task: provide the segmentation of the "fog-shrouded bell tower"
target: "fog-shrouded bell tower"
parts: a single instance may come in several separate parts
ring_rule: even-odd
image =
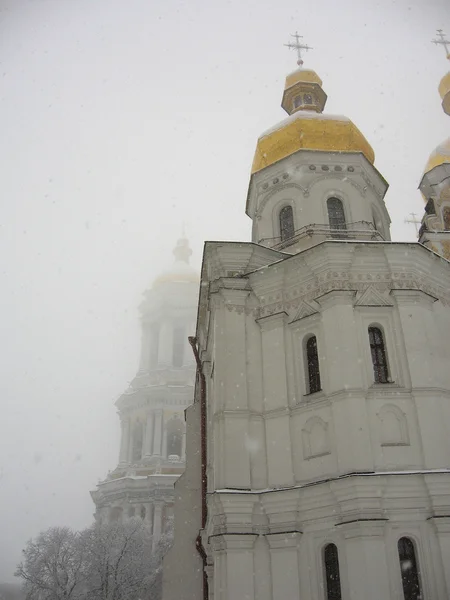
[[[186,410],[186,472],[176,485],[175,542],[164,561],[163,600],[448,600],[450,596],[450,187],[450,146],[447,140],[433,153],[419,188],[427,201],[419,242],[391,242],[389,216],[384,200],[388,185],[376,167],[373,147],[348,117],[323,113],[327,97],[317,72],[304,67],[299,55],[299,68],[287,76],[281,104],[288,116],[258,138],[248,189],[246,213],[252,221],[252,242],[207,242],[204,249],[195,347],[198,370],[194,404]],[[450,77],[446,75],[439,86],[445,112],[450,112]],[[300,52],[305,48],[298,35],[290,46]]]
[[[96,507],[96,520],[103,522],[120,521],[137,515],[147,521],[152,529],[154,545],[158,542],[173,515],[174,483],[184,470],[185,462],[185,432],[184,411],[193,401],[195,361],[186,336],[195,329],[198,294],[198,275],[189,264],[191,252],[187,239],[181,238],[174,249],[175,261],[171,268],[157,277],[150,288],[145,293],[140,309],[142,336],[139,370],[128,388],[116,402],[121,425],[121,439],[118,465],[97,487],[91,494]]]

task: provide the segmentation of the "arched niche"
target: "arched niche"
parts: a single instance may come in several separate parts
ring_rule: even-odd
[[[398,406],[391,404],[385,404],[378,413],[378,417],[380,422],[380,442],[382,446],[390,446],[409,445],[408,426],[406,416]]]
[[[307,459],[330,454],[330,445],[328,425],[323,419],[318,416],[313,416],[305,424],[302,430],[303,457]]]

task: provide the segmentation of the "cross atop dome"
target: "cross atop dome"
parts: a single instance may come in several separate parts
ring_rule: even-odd
[[[297,62],[298,65],[301,66],[303,65],[302,50],[306,50],[314,49],[306,44],[302,44],[300,40],[304,38],[301,36],[296,32],[290,36],[295,38],[295,42],[290,42],[287,44],[283,44],[290,49],[296,50],[298,59]]]
[[[447,59],[450,60],[450,41],[446,39],[445,35],[442,29],[438,29],[437,32],[437,38],[439,39],[434,39],[431,41],[437,45],[441,45],[444,47],[446,54]]]
[[[183,237],[177,240],[177,244],[174,249],[173,253],[177,261],[184,262],[189,265],[189,260],[192,253],[189,243],[188,239],[184,235],[184,224],[183,226]]]

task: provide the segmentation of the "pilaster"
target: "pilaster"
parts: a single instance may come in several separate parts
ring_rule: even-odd
[[[153,431],[154,427],[154,412],[148,412],[146,420],[145,436],[144,443],[144,458],[148,459],[151,457],[152,453]]]
[[[128,417],[121,416],[121,437],[119,457],[119,466],[126,466],[129,462],[129,455],[130,433],[130,421]]]
[[[270,549],[272,573],[272,578],[273,600],[282,600],[286,598],[300,598],[300,590],[298,552],[299,544],[301,536],[301,532],[283,532],[285,533],[270,534],[266,536]]]

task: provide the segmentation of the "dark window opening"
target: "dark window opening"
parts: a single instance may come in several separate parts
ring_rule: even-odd
[[[346,237],[346,233],[339,233],[339,230],[343,230],[343,231],[347,229],[345,215],[343,205],[340,199],[334,197],[327,199],[327,206],[329,222],[330,228],[332,233],[332,237],[337,238],[341,238]]]
[[[182,433],[178,431],[175,431],[168,434],[167,439],[167,456],[175,455],[181,457],[182,447]]]
[[[341,592],[340,575],[338,553],[337,548],[335,544],[328,544],[324,550],[324,556],[325,574],[326,584],[327,600],[341,600]]]
[[[413,541],[406,537],[401,537],[398,542],[398,549],[404,597],[405,600],[422,600],[422,596],[420,582],[418,564],[416,558]]]
[[[376,327],[369,327],[369,338],[372,362],[373,366],[375,383],[388,383],[389,379],[387,360],[383,335],[380,329]]]
[[[295,230],[294,225],[293,210],[291,206],[284,206],[280,211],[279,215],[280,229],[281,241],[284,241],[294,236]]]
[[[146,510],[145,506],[141,506],[140,513],[140,515],[141,519],[145,519],[146,514]]]
[[[436,214],[436,212],[434,202],[432,198],[428,199],[427,203],[425,207],[425,212],[428,214]]]
[[[314,104],[313,103],[313,99],[311,94],[305,94],[304,97],[304,103],[310,105]]]
[[[174,367],[182,367],[184,362],[185,333],[184,327],[175,327],[173,331],[173,358],[172,362]]]
[[[318,355],[317,342],[316,337],[312,335],[308,340],[306,344],[307,365],[308,373],[308,377],[309,393],[311,394],[317,392],[321,390],[321,386]]]
[[[445,231],[449,231],[450,229],[450,207],[448,206],[446,206],[445,208],[444,206],[443,213],[444,229]]]
[[[299,94],[299,96],[294,97],[293,104],[294,102],[294,108],[297,108],[302,105],[302,98]]]

